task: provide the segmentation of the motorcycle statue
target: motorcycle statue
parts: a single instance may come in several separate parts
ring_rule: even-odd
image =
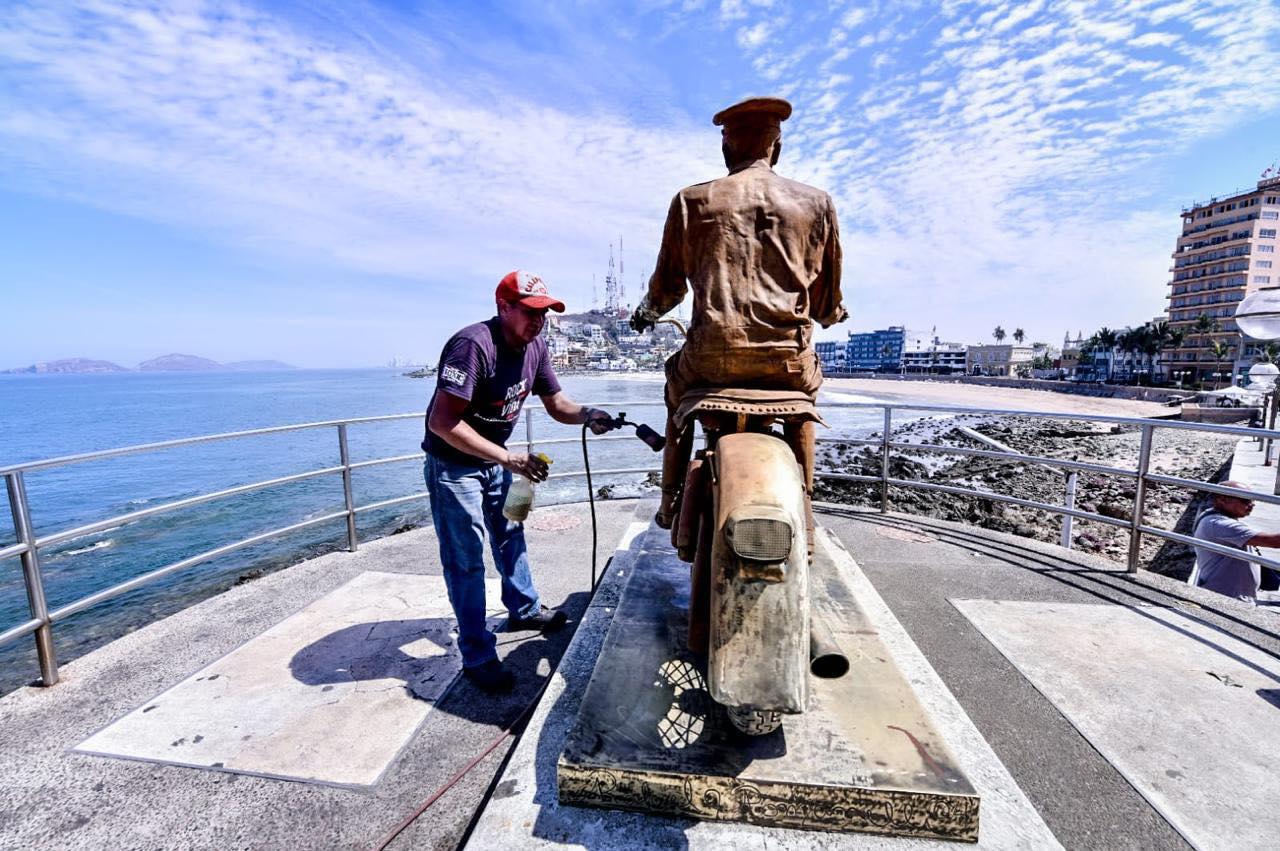
[[[766,735],[778,729],[785,715],[804,713],[809,699],[809,675],[838,678],[848,671],[848,661],[830,637],[830,631],[812,613],[809,571],[815,542],[811,502],[816,424],[822,422],[811,396],[797,391],[729,387],[692,389],[683,396],[675,412],[680,467],[686,470],[670,531],[679,558],[692,564],[688,648],[706,661],[706,681],[712,699],[724,706],[734,728],[747,735]],[[695,424],[702,427],[705,446],[694,452]]]

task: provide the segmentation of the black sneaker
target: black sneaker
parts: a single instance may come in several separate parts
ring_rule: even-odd
[[[507,631],[516,631],[537,630],[543,633],[552,633],[562,628],[567,623],[567,616],[564,611],[541,606],[539,611],[532,616],[521,618],[509,617],[507,625]]]
[[[492,659],[477,666],[463,668],[463,675],[478,688],[484,692],[493,694],[510,692],[514,686],[515,679],[512,673],[504,668],[501,662],[497,659]]]

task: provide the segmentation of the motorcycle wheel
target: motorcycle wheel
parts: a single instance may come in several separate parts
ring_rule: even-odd
[[[741,733],[753,736],[762,736],[772,733],[780,727],[782,722],[782,713],[778,711],[758,709],[750,706],[740,707],[725,706],[732,725]]]

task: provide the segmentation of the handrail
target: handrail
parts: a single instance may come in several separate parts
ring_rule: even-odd
[[[0,466],[0,476],[4,476],[18,541],[0,548],[0,559],[20,557],[32,618],[0,632],[0,645],[35,633],[43,683],[50,686],[59,680],[52,642],[52,624],[163,577],[246,547],[339,519],[346,523],[347,549],[356,550],[357,515],[428,498],[425,491],[357,505],[353,497],[352,473],[371,467],[422,460],[422,452],[351,462],[347,441],[349,426],[421,418],[420,412],[302,423],[176,439]],[[1128,571],[1136,571],[1142,535],[1152,535],[1279,569],[1280,562],[1144,524],[1144,491],[1150,483],[1239,496],[1240,490],[1152,472],[1148,468],[1155,429],[1185,430],[1264,439],[1280,438],[1280,430],[1105,415],[968,407],[922,403],[828,402],[823,408],[883,410],[883,429],[877,438],[818,438],[819,443],[875,447],[879,475],[864,475],[819,468],[814,474],[819,478],[879,484],[881,511],[888,511],[890,487],[914,488],[1005,503],[1060,515],[1064,518],[1064,546],[1069,546],[1069,519],[1074,518],[1130,529]],[[212,442],[321,428],[337,429],[340,464],[246,484],[181,499],[39,536],[34,532],[23,477],[29,471]],[[39,551],[73,539],[154,516],[269,487],[290,484],[331,474],[341,474],[344,500],[343,509],[247,537],[174,562],[49,611],[45,603]],[[905,411],[950,415],[1011,416],[1110,423],[1142,430],[1138,469],[989,449],[893,440],[893,413]],[[889,474],[891,454],[916,451],[982,457],[1005,462],[1038,464],[1070,472],[1065,505],[1057,505],[969,488],[896,478]],[[1127,520],[1074,509],[1074,476],[1079,470],[1136,481],[1134,509]],[[532,409],[526,411],[525,440],[508,442],[513,447],[577,444],[579,437],[535,440]],[[651,467],[623,467],[599,471],[596,475],[626,475],[659,471]],[[609,403],[591,403],[594,407],[662,407],[663,402],[629,402],[622,406]],[[1279,495],[1245,491],[1252,499],[1280,505]],[[586,471],[554,472],[549,478],[562,479],[584,476]],[[628,436],[596,437],[596,441],[629,440]]]
[[[320,421],[198,436],[129,446],[106,450],[100,450],[10,465],[0,468],[0,476],[15,472],[42,469],[89,461],[210,442],[320,428],[422,417],[422,412],[409,413],[338,420]]]

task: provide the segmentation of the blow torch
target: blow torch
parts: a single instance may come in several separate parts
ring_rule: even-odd
[[[627,420],[625,412],[619,412],[618,416],[610,421],[611,429],[619,429],[625,426],[633,427],[636,432],[636,436],[649,446],[655,453],[663,450],[665,446],[665,437],[647,425],[635,423]]]

